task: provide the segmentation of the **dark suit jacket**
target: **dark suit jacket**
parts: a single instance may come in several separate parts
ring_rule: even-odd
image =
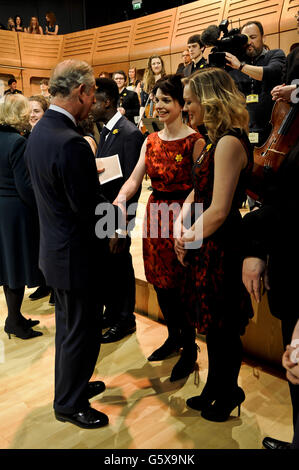
[[[140,155],[140,152],[144,139],[143,135],[136,126],[129,121],[123,116],[119,120],[111,131],[105,142],[100,142],[97,153],[97,157],[106,157],[118,154],[123,175],[123,177],[104,184],[102,186],[103,195],[111,202],[113,202],[125,181],[129,178],[135,167]],[[137,202],[140,194],[141,188],[139,190],[131,200],[131,202]]]
[[[140,105],[137,93],[133,91],[129,90],[125,88],[119,96],[118,106],[124,107],[123,108],[127,111],[125,115],[131,122],[135,123],[134,118],[134,116],[138,116],[139,114]]]
[[[97,173],[94,156],[86,140],[77,133],[76,127],[68,117],[56,111],[48,110],[34,128],[29,138],[25,154],[25,158],[30,174],[38,208],[40,223],[40,251],[39,262],[46,279],[47,285],[60,289],[84,288],[90,286],[92,282],[97,280],[103,258],[101,250],[107,245],[107,241],[100,241],[95,235],[95,207],[100,202],[106,201],[101,193]]]
[[[195,65],[193,61],[187,66],[183,69],[183,71],[184,77],[188,77],[195,72],[207,66],[207,61],[202,56],[202,59]]]

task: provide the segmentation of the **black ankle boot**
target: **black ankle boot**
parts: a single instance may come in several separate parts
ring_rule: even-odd
[[[148,361],[158,361],[166,359],[168,357],[175,352],[178,352],[180,347],[180,340],[176,338],[168,337],[162,346],[160,347],[156,350],[148,357]]]
[[[238,406],[238,418],[240,415],[240,410],[241,404],[245,399],[245,394],[241,387],[237,387],[230,395],[226,394],[223,396],[216,399],[214,403],[207,407],[203,409],[202,413],[202,417],[210,421],[223,422],[227,420],[234,409]]]
[[[181,356],[179,360],[175,365],[171,373],[170,380],[172,382],[179,380],[188,376],[194,371],[197,357],[197,351],[198,347],[196,343],[190,347],[183,349]]]

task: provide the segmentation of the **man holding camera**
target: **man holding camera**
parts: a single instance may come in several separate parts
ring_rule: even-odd
[[[269,50],[264,43],[264,33],[262,24],[257,21],[250,21],[243,26],[241,33],[248,35],[248,42],[245,53],[245,61],[241,61],[237,57],[230,53],[226,52],[226,64],[233,69],[230,73],[237,84],[241,92],[245,95],[250,118],[249,127],[249,137],[252,144],[258,147],[263,145],[269,136],[271,129],[270,119],[273,106],[271,91],[275,86],[281,83],[282,72],[286,59],[284,52],[280,49]]]

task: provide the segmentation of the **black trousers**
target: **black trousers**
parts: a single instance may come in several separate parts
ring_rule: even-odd
[[[96,288],[78,289],[67,290],[54,289],[55,297],[56,332],[55,345],[56,343],[55,364],[55,388],[54,409],[62,413],[71,414],[87,408],[89,405],[87,394],[87,385],[94,371],[100,349],[101,341],[101,322],[103,306],[99,293],[99,287]]]
[[[107,261],[108,270],[105,287],[106,293],[104,302],[105,304],[105,314],[110,320],[111,325],[120,322],[130,324],[135,323],[135,318],[134,314],[136,294],[135,281],[135,276],[130,248],[131,244],[131,239],[128,235],[125,241],[126,245],[124,249],[121,253],[113,254],[108,254],[108,263]]]
[[[184,306],[181,300],[180,290],[175,288],[167,289],[161,288],[154,286],[157,296],[158,302],[167,326],[169,337],[171,337],[175,340],[179,341],[183,348],[192,348],[194,344],[196,335],[195,332],[195,328],[189,323],[185,313]]]

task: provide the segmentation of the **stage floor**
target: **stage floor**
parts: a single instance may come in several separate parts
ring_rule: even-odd
[[[204,420],[199,413],[186,407],[185,401],[188,397],[200,394],[206,380],[208,362],[205,341],[200,338],[196,339],[201,350],[198,356],[198,370],[185,379],[171,384],[169,377],[172,368],[178,359],[178,355],[161,362],[151,363],[146,360],[149,354],[165,340],[167,335],[165,326],[144,315],[136,314],[137,332],[116,343],[102,345],[93,380],[105,380],[106,392],[91,400],[92,406],[108,414],[111,423],[108,427],[96,430],[84,430],[70,424],[56,421],[53,412],[55,319],[53,307],[49,306],[47,298],[32,302],[27,297],[34,289],[26,289],[22,312],[27,316],[41,321],[36,329],[43,332],[43,336],[26,341],[12,337],[10,341],[3,330],[6,313],[6,306],[2,288],[0,288],[0,449],[262,449],[262,438],[267,435],[287,441],[292,438],[291,406],[287,382],[277,370],[267,369],[258,362],[243,362],[239,382],[246,394],[246,399],[241,409],[241,417],[237,417],[237,410],[233,411],[231,418],[226,423],[214,423]],[[136,278],[145,282],[142,259],[141,239],[133,241],[133,254]],[[147,189],[150,181],[144,181],[141,201],[145,204],[150,193]],[[140,204],[138,216],[141,222],[144,207]],[[225,368],[225,350],[222,359]]]

